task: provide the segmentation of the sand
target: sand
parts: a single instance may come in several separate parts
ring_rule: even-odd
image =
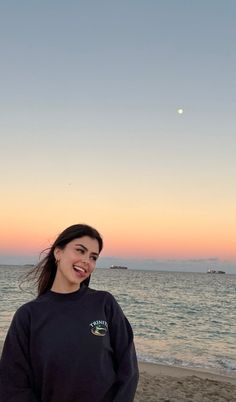
[[[140,379],[134,402],[220,402],[236,402],[236,376],[225,376],[201,370],[194,370],[170,366],[158,365],[143,363],[139,363],[140,373]]]

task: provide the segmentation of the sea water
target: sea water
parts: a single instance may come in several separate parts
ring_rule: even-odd
[[[111,292],[116,298],[133,327],[137,352],[140,361],[194,368],[207,369],[223,374],[236,375],[236,275],[228,275],[193,273],[169,272],[138,270],[115,270],[98,268],[92,276],[90,287]],[[15,310],[22,304],[30,300],[35,296],[31,293],[19,289],[19,278],[30,268],[19,266],[0,266],[0,342],[3,341]]]

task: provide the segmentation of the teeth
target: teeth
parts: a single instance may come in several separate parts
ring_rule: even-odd
[[[86,272],[84,269],[78,266],[74,266],[74,269],[78,271],[80,271],[84,273]]]

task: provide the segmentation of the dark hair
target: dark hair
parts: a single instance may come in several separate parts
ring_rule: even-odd
[[[82,236],[87,236],[98,241],[99,247],[99,254],[103,247],[103,241],[101,236],[97,230],[90,226],[85,224],[75,224],[65,229],[56,239],[50,248],[46,250],[47,254],[35,267],[27,276],[33,276],[37,285],[38,295],[42,295],[51,289],[56,275],[57,268],[54,253],[55,248],[64,249],[67,244],[74,239],[84,237]],[[87,286],[89,285],[90,277],[81,282]]]

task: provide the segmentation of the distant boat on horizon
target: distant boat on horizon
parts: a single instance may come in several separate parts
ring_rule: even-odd
[[[225,271],[212,269],[208,269],[207,273],[210,274],[225,274]]]
[[[126,270],[129,268],[125,266],[113,265],[112,265],[111,264],[110,269],[117,269]]]

